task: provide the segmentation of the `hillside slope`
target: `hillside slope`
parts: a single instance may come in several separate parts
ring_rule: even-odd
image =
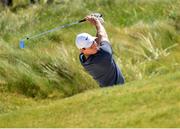
[[[5,8],[0,5],[0,103],[0,127],[180,127],[180,89],[179,91],[180,76],[180,0],[97,0],[93,1],[87,0],[64,0],[58,3],[58,0],[54,0],[54,4],[46,5],[42,3],[34,5],[29,5],[28,0],[16,0],[12,8]],[[84,32],[94,35],[96,34],[96,29],[86,22],[69,27],[34,39],[26,40],[24,49],[19,49],[19,42],[23,37],[35,35],[50,29],[77,21],[94,12],[102,13],[105,20],[105,27],[112,45],[113,51],[113,55],[117,64],[121,69],[127,83],[122,87],[113,87],[100,89],[96,81],[84,70],[79,61],[79,51],[76,47],[74,41],[77,34]]]
[[[110,0],[98,0],[94,1],[74,0],[67,0],[63,2],[50,5],[39,4],[30,6],[27,1],[21,0],[17,0],[11,9],[4,8],[0,6],[0,49],[0,92],[5,91],[22,95],[29,97],[41,99],[59,97],[59,98],[68,97],[90,89],[97,88],[98,85],[87,72],[85,72],[78,59],[79,51],[76,47],[74,42],[75,38],[78,33],[86,32],[95,36],[97,30],[87,22],[76,25],[33,39],[26,40],[24,49],[19,49],[19,41],[28,36],[32,36],[59,26],[77,21],[94,12],[102,13],[105,21],[105,27],[112,45],[115,60],[117,64],[121,69],[126,81],[129,82],[136,80],[140,80],[174,72],[180,70],[180,37],[179,33],[180,29],[180,5],[179,0],[129,0],[118,0],[114,1]]]
[[[5,113],[0,115],[0,127],[180,127],[180,120],[178,116],[180,116],[180,89],[179,84],[180,76],[180,72],[176,72],[176,73],[160,76],[157,78],[150,79],[142,81],[135,81],[127,84],[122,87],[116,87],[100,89],[93,90],[60,100],[51,101],[48,105],[48,103],[37,106],[33,106],[33,103],[31,108],[24,108],[17,110],[13,112]]]

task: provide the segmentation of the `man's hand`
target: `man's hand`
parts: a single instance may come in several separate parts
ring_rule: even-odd
[[[95,26],[99,26],[97,25],[100,24],[100,20],[99,22],[98,18],[94,17],[96,16],[89,15],[85,17],[85,19]]]
[[[89,15],[85,17],[86,20],[96,27],[97,33],[96,32],[96,37],[98,37],[96,40],[99,45],[102,41],[108,41],[109,42],[108,36],[105,29],[103,25],[98,18],[93,15]]]
[[[95,17],[99,20],[102,25],[104,24],[104,20],[102,14],[98,13],[91,13],[90,15]]]

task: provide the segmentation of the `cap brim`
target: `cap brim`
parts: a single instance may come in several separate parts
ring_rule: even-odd
[[[88,48],[92,45],[96,38],[97,39],[99,37],[92,37],[90,42],[92,42],[85,48]]]

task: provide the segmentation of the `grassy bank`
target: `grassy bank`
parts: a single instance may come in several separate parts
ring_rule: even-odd
[[[179,91],[180,91],[179,87],[180,73],[176,71],[176,73],[164,75],[153,79],[145,80],[141,81],[131,82],[122,87],[116,86],[118,87],[92,90],[64,99],[60,100],[46,101],[40,103],[33,100],[29,100],[29,105],[26,105],[26,103],[22,98],[20,102],[24,101],[26,106],[7,113],[2,113],[0,116],[0,127],[147,127],[180,127],[180,122],[179,115],[180,107],[179,98],[180,100]]]
[[[133,1],[128,1],[124,0],[120,1],[105,1],[101,0],[95,1],[66,1],[49,5],[40,4],[36,5],[28,5],[25,1],[23,4],[27,4],[26,6],[18,6],[22,3],[18,0],[11,9],[3,9],[1,6],[0,33],[0,43],[1,47],[0,56],[0,68],[1,90],[17,93],[36,98],[42,98],[63,97],[70,96],[88,89],[97,88],[98,86],[96,82],[83,70],[79,63],[78,56],[79,52],[74,45],[74,41],[76,34],[83,32],[87,32],[93,35],[96,33],[93,27],[86,23],[81,24],[65,29],[58,31],[37,39],[26,41],[26,48],[22,50],[19,47],[19,40],[23,38],[26,35],[32,35],[58,26],[67,23],[82,19],[86,15],[92,12],[101,12],[104,16],[106,22],[105,25],[107,31],[114,50],[114,56],[118,65],[121,67],[127,82],[149,78],[153,78],[163,74],[174,72],[180,69],[179,58],[179,44],[180,40],[179,33],[179,1],[177,0],[169,1],[171,0],[160,1],[156,0],[152,1],[137,0]]]
[[[13,7],[9,8],[5,8],[0,5],[0,127],[179,127],[180,120],[178,116],[180,107],[179,99],[180,61],[180,0],[98,0],[94,1],[82,0],[71,0],[61,1],[55,0],[54,4],[48,5],[42,3],[30,6],[28,1],[15,0]],[[83,32],[87,32],[93,35],[97,34],[94,28],[87,23],[79,24],[47,35],[43,37],[25,42],[25,49],[19,49],[19,41],[27,35],[30,36],[53,28],[58,26],[76,21],[81,19],[88,14],[93,12],[99,12],[103,14],[105,21],[105,26],[114,51],[114,57],[118,65],[121,69],[125,77],[126,83],[123,88],[120,86],[100,89],[97,83],[84,70],[79,62],[78,56],[79,52],[75,46],[74,40],[77,34]]]

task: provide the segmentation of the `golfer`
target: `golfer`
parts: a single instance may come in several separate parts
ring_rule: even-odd
[[[76,40],[76,46],[80,49],[80,53],[79,58],[82,65],[89,74],[99,83],[100,87],[104,87],[111,86],[119,84],[124,84],[124,78],[121,72],[121,71],[116,64],[113,58],[112,53],[112,49],[109,41],[108,36],[101,20],[94,16],[89,15],[85,17],[86,21],[89,21],[92,25],[96,27],[97,32],[96,37],[94,37],[87,33],[82,33],[77,35]]]

